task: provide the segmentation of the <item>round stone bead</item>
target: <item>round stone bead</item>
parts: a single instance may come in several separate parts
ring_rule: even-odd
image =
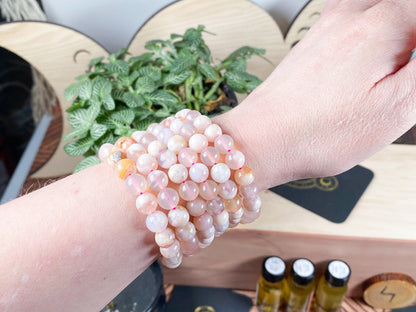
[[[157,158],[159,154],[162,150],[166,149],[167,146],[161,142],[157,140],[150,142],[147,149],[148,149],[148,153],[153,156]]]
[[[214,226],[216,233],[213,235],[217,235],[217,237],[221,235],[228,229],[229,225],[229,223],[227,219],[227,223],[223,225],[220,225],[214,224]]]
[[[190,110],[191,112],[191,110],[186,108],[184,109],[183,109],[179,111],[175,114],[175,117],[180,119],[184,120],[186,115]]]
[[[168,128],[170,128],[171,123],[175,118],[172,116],[165,118],[161,123],[162,126]]]
[[[107,163],[111,166],[114,167],[117,163],[118,162],[122,159],[123,159],[123,155],[121,151],[119,150],[114,150],[110,152],[107,159]]]
[[[99,159],[103,162],[107,161],[109,155],[112,151],[114,146],[113,145],[109,143],[104,143],[100,148],[98,154]]]
[[[175,236],[174,232],[171,228],[167,228],[163,231],[159,232],[155,234],[155,240],[158,246],[161,247],[167,247],[171,245],[175,242]]]
[[[214,233],[211,237],[205,238],[201,240],[200,241],[199,245],[202,249],[207,247],[211,245],[211,244],[215,238],[215,237]]]
[[[146,226],[150,231],[155,233],[157,232],[161,232],[166,229],[168,222],[168,220],[166,214],[160,211],[154,211],[153,213],[149,214],[146,218]]]
[[[173,243],[170,246],[166,247],[161,247],[160,250],[162,256],[166,258],[173,258],[178,256],[181,254],[181,250],[179,242],[175,239]]]
[[[219,184],[219,195],[224,199],[232,199],[236,196],[238,189],[236,184],[231,180],[227,180],[226,182]]]
[[[211,176],[214,181],[218,183],[223,183],[227,181],[230,178],[231,174],[230,168],[225,164],[223,163],[219,163],[211,167]]]
[[[159,126],[159,124],[157,123],[152,123],[150,124],[149,124],[147,128],[147,132],[152,133],[154,127]]]
[[[176,190],[175,190],[171,188],[165,188],[159,192],[157,199],[159,206],[163,208],[163,209],[170,210],[177,207],[179,200],[179,196]]]
[[[242,207],[237,210],[238,211],[233,212],[229,212],[230,221],[236,221],[240,222],[239,221],[243,215],[244,211],[243,207]]]
[[[258,188],[256,184],[254,183],[252,183],[248,185],[240,186],[239,190],[241,195],[245,198],[254,198],[257,196],[258,192]]]
[[[187,140],[188,140],[197,132],[191,123],[184,123],[182,127],[180,128],[179,133],[182,136]]]
[[[162,257],[161,260],[162,264],[166,267],[171,269],[175,269],[175,268],[179,267],[182,262],[182,259],[183,257],[181,252],[178,256],[172,258],[168,258]]]
[[[155,196],[151,193],[145,193],[137,197],[136,202],[136,207],[138,211],[144,214],[148,215],[154,212],[157,208],[157,200]]]
[[[228,152],[225,158],[225,162],[230,168],[231,169],[236,170],[242,168],[245,162],[245,157],[243,153],[237,150],[230,150],[232,151]]]
[[[236,171],[234,175],[235,181],[240,185],[245,186],[250,184],[254,182],[254,175],[251,169],[247,167],[242,167],[242,168]]]
[[[205,200],[204,200],[199,197],[196,198],[196,199],[187,203],[187,208],[190,215],[196,217],[202,215],[206,210],[206,204]]]
[[[237,211],[243,207],[243,202],[240,196],[238,195],[237,195],[233,198],[228,200],[224,200],[225,208],[228,212],[232,213]]]
[[[168,178],[165,172],[164,172],[160,170],[155,170],[151,172],[150,172],[147,178],[147,182],[150,189],[156,192],[159,192],[168,186]]]
[[[146,132],[147,131],[135,131],[131,136],[131,138],[137,142],[138,143],[140,142],[142,137]]]
[[[213,147],[212,146],[208,146],[201,151],[200,156],[201,162],[210,167],[218,163],[220,159],[220,155],[218,151]]]
[[[198,133],[204,133],[205,129],[210,125],[212,124],[211,119],[208,117],[204,115],[199,115],[194,119],[193,124],[194,127]]]
[[[184,148],[179,152],[178,157],[179,162],[184,165],[184,166],[189,168],[190,167],[197,162],[198,158],[197,152],[190,148]]]
[[[181,227],[185,226],[188,222],[190,217],[188,212],[186,208],[182,206],[179,206],[175,209],[170,210],[168,214],[168,218],[169,224],[173,226],[174,227]]]
[[[214,235],[215,233],[215,229],[213,225],[213,223],[210,228],[208,230],[202,231],[197,231],[197,236],[199,240],[206,238],[208,238]]]
[[[177,154],[179,153],[179,151],[187,146],[187,141],[182,136],[178,135],[173,135],[169,140],[167,145],[168,149]]]
[[[149,154],[143,154],[138,158],[137,163],[137,168],[140,173],[147,176],[152,170],[156,170],[158,166],[158,164],[156,158]]]
[[[256,197],[252,198],[244,198],[243,203],[244,208],[248,211],[258,211],[261,207],[261,200],[260,196],[257,195]]]
[[[206,209],[209,214],[213,215],[217,215],[224,211],[225,207],[224,203],[222,199],[218,197],[215,198],[215,199],[207,201],[207,207]]]
[[[169,168],[177,162],[177,157],[174,152],[168,149],[161,151],[158,156],[158,163],[162,168],[167,169]]]
[[[200,216],[196,217],[193,218],[193,222],[195,226],[198,231],[206,231],[210,229],[212,227],[213,223],[213,217],[207,213],[205,213]]]
[[[189,171],[189,175],[192,180],[197,183],[200,183],[205,182],[209,175],[209,171],[206,165],[205,165],[201,163],[196,163],[190,167]]]
[[[175,234],[178,240],[182,241],[186,241],[191,239],[196,235],[196,231],[195,227],[192,222],[188,222],[185,226],[181,227],[177,227],[175,231]]]
[[[137,168],[135,162],[129,159],[123,159],[118,162],[117,161],[116,168],[117,176],[122,179],[125,179],[128,175],[133,174],[137,172]]]
[[[127,149],[126,154],[129,159],[135,162],[137,162],[137,160],[142,154],[146,153],[146,149],[141,144],[137,143],[130,145]]]
[[[158,134],[157,138],[163,143],[167,145],[167,144],[169,140],[174,134],[171,130],[167,128],[163,128],[161,132]]]
[[[179,134],[180,129],[183,125],[184,124],[182,120],[178,119],[175,119],[171,121],[170,129],[174,132],[172,133]]]
[[[204,148],[208,146],[208,141],[206,136],[202,134],[197,133],[193,135],[192,135],[189,140],[189,147],[191,148],[198,153],[200,153]]]
[[[179,194],[182,199],[186,201],[191,201],[195,200],[198,196],[199,195],[199,191],[198,187],[196,183],[192,181],[184,181],[179,187]]]
[[[164,128],[161,124],[154,124],[148,128],[148,131],[154,135],[155,137],[159,137],[158,136]]]
[[[132,174],[126,178],[125,181],[126,187],[128,192],[134,195],[140,195],[146,192],[148,185],[145,177],[139,174]]]
[[[138,143],[142,144],[146,149],[150,143],[151,142],[157,140],[157,138],[152,134],[148,132],[147,132],[143,134],[143,135]]]
[[[181,251],[183,255],[185,255],[189,256],[195,254],[199,249],[199,242],[196,236],[195,236],[189,240],[183,241],[180,242]]]
[[[205,182],[200,184],[199,187],[199,192],[201,197],[206,200],[212,200],[216,198],[218,194],[218,184],[211,180],[206,180]]]
[[[213,221],[214,225],[221,226],[227,225],[228,227],[229,219],[229,213],[225,210],[220,213],[221,214],[215,215],[213,217]]]
[[[254,221],[259,217],[261,210],[260,208],[258,211],[250,211],[244,210],[244,213],[241,219],[240,223],[245,224],[250,223]]]
[[[168,173],[169,178],[172,182],[177,183],[181,183],[187,179],[188,175],[188,171],[184,165],[180,164],[175,164],[169,168]]]
[[[229,152],[232,148],[234,144],[233,140],[231,137],[231,136],[225,134],[219,136],[215,139],[214,144],[215,147],[220,153],[225,154]]]
[[[220,127],[216,124],[211,124],[205,129],[204,134],[207,138],[209,142],[214,142],[217,137],[221,135],[222,135],[222,131]]]
[[[196,118],[201,115],[201,113],[197,111],[193,110],[192,110],[188,112],[185,117],[185,121],[193,123]]]
[[[136,143],[132,138],[128,137],[120,137],[115,143],[114,145],[117,149],[121,150],[124,155],[127,151],[128,147],[129,147],[133,144]]]

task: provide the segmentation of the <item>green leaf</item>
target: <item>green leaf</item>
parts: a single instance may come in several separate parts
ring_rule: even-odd
[[[114,110],[115,108],[115,104],[114,100],[110,94],[109,96],[106,96],[108,97],[102,99],[101,103],[102,103],[105,109],[110,110]]]
[[[105,57],[96,57],[98,58],[94,58],[90,60],[89,65],[91,67],[97,65],[95,64],[101,63],[104,58]]]
[[[107,127],[104,125],[96,123],[94,123],[91,128],[90,131],[91,137],[94,141],[98,139],[104,135],[107,130]]]
[[[201,33],[202,29],[199,29],[191,28],[186,30],[184,35],[183,38],[189,45],[190,46],[195,49],[199,46],[202,41],[202,35]]]
[[[119,121],[126,125],[128,125],[132,124],[133,120],[134,120],[135,116],[134,112],[129,109],[122,109],[124,110],[117,111],[110,114],[111,118]]]
[[[100,164],[100,159],[96,156],[89,156],[84,159],[75,167],[74,172],[74,173],[78,172],[87,168],[95,165]]]
[[[191,71],[188,70],[181,73],[176,74],[172,73],[169,73],[163,77],[163,84],[166,85],[178,85],[183,83],[187,78],[191,76]]]
[[[64,92],[65,99],[69,102],[70,101],[75,97],[78,96],[80,89],[80,83],[78,82],[76,83],[74,83],[67,87]]]
[[[229,61],[233,62],[239,58],[243,58],[247,59],[251,57],[253,55],[264,55],[266,50],[262,49],[255,48],[248,46],[243,46],[231,53],[223,62],[225,62]]]
[[[125,126],[123,122],[116,119],[114,119],[111,117],[111,113],[106,113],[97,118],[97,122],[104,125],[109,129],[114,129]]]
[[[92,138],[88,137],[81,139],[68,143],[64,146],[64,151],[70,156],[80,156],[87,152],[93,144],[94,142]]]
[[[233,71],[236,71],[245,72],[247,68],[247,61],[244,59],[238,59],[236,60],[230,64],[229,68]]]
[[[157,86],[152,79],[146,76],[147,77],[141,77],[136,80],[135,87],[135,91],[141,94],[146,93],[150,93],[157,89]]]
[[[113,91],[112,89],[111,95],[114,100],[118,100],[123,101],[123,97],[125,92],[123,90],[115,89]]]
[[[99,97],[101,99],[108,97],[110,95],[111,95],[112,86],[111,82],[106,79],[101,77],[94,78],[92,90],[92,94]]]
[[[114,73],[121,75],[128,75],[129,73],[129,65],[126,61],[122,60],[114,60],[114,62],[111,62],[103,65],[108,70]]]
[[[142,105],[146,102],[140,94],[135,94],[127,92],[125,92],[123,96],[123,100],[126,104],[127,106],[131,108],[143,106]]]
[[[83,108],[85,105],[85,101],[81,100],[78,98],[76,99],[75,99],[71,106],[69,106],[66,110],[67,113],[69,113],[80,108]]]
[[[120,127],[122,128],[118,128],[114,130],[114,133],[118,136],[126,136],[131,132],[131,128],[127,127]]]
[[[189,52],[184,52],[179,55],[177,59],[175,59],[171,66],[171,72],[174,73],[180,73],[184,71],[190,67],[196,65],[196,60],[194,55],[193,55]]]
[[[113,143],[115,143],[117,139],[112,133],[113,132],[110,132],[104,136],[99,140],[100,142],[100,146],[105,143],[115,144]]]
[[[161,90],[157,90],[149,95],[148,94],[148,99],[150,99],[153,103],[161,105],[168,105],[168,106],[177,104],[178,103],[178,99],[176,97],[169,93],[165,91]]]
[[[217,78],[216,72],[214,68],[211,66],[207,64],[199,64],[197,67],[198,69],[201,73],[204,76],[208,79],[212,80],[216,80]]]
[[[79,88],[79,97],[84,100],[89,100],[92,94],[92,84],[90,80],[86,80],[86,81],[81,82]]]
[[[147,118],[142,120],[135,120],[133,123],[134,126],[136,130],[146,130],[148,126],[152,123],[155,123],[160,122],[161,119],[152,117]]]
[[[150,66],[145,66],[138,70],[141,76],[147,77],[153,80],[154,81],[159,81],[161,78],[162,74],[160,69],[156,67]]]
[[[245,93],[246,91],[246,84],[244,79],[241,74],[241,73],[230,71],[229,71],[225,73],[224,78],[225,76],[225,81],[235,92],[240,93]]]

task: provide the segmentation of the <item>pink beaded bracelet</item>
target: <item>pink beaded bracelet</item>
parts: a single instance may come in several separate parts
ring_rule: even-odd
[[[160,249],[163,264],[169,268],[176,268],[181,264],[183,255],[189,256],[211,244],[215,237],[222,235],[229,228],[234,227],[241,223],[250,223],[260,215],[261,202],[251,169],[245,166],[245,158],[242,152],[234,148],[234,141],[229,135],[223,134],[221,128],[207,117],[196,111],[185,109],[176,113],[175,117],[169,117],[158,124],[151,124],[146,131],[136,131],[130,137],[121,137],[114,145],[107,143],[101,146],[98,155],[101,160],[115,167],[118,177],[125,180],[127,190],[136,196],[136,209],[146,215],[146,227],[155,234],[155,240]]]

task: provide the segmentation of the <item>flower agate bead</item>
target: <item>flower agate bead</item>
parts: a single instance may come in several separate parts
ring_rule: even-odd
[[[248,211],[258,211],[261,207],[261,200],[260,196],[257,195],[256,197],[252,198],[246,198],[243,200],[243,204],[244,208]]]
[[[156,137],[158,137],[158,136],[160,133],[164,128],[162,125],[158,124],[153,124],[148,127],[148,131]]]
[[[149,124],[147,128],[147,132],[152,133],[153,129],[156,127],[161,126],[157,123],[152,123],[150,124]]]
[[[153,141],[157,140],[157,138],[152,134],[148,132],[146,132],[140,139],[140,141],[138,143],[142,144],[145,148],[147,148],[149,144]]]
[[[219,184],[219,195],[224,199],[232,199],[236,196],[238,189],[236,184],[231,180],[227,180],[226,182]]]
[[[121,160],[123,159],[123,155],[121,151],[117,150],[114,150],[110,152],[107,159],[108,164],[113,167],[114,166]]]
[[[153,156],[156,157],[158,157],[159,153],[163,150],[166,149],[166,145],[161,142],[157,140],[150,142],[150,144],[148,146],[148,153]]]
[[[194,200],[187,203],[187,208],[190,215],[195,217],[198,216],[202,215],[205,212],[206,208],[206,202],[202,199],[199,197]]]
[[[197,236],[199,240],[200,240],[211,237],[212,236],[215,234],[215,228],[212,224],[211,226],[208,230],[202,231],[197,231]]]
[[[169,116],[171,117],[168,117],[161,122],[161,124],[163,127],[170,128],[171,123],[175,118],[173,116]]]
[[[133,174],[129,176],[128,176],[125,181],[126,187],[128,192],[134,195],[140,195],[146,192],[148,186],[147,183],[146,178],[139,174]]]
[[[127,149],[126,156],[127,154],[127,158],[131,159],[132,161],[137,162],[137,160],[142,154],[146,153],[146,149],[140,144],[138,143],[137,143],[130,145]]]
[[[239,190],[241,195],[245,198],[253,198],[257,196],[258,192],[258,188],[256,184],[254,183],[250,183],[252,184],[241,186],[240,186]]]
[[[137,172],[136,164],[131,160],[129,159],[123,159],[116,163],[116,171],[119,178],[124,179],[129,175]]]
[[[254,182],[254,174],[253,174],[251,169],[247,167],[243,167],[235,172],[234,176],[236,183],[238,183],[240,185],[245,186],[250,184]]]
[[[223,200],[218,197],[215,198],[215,199],[208,201],[207,202],[207,207],[206,209],[209,214],[213,215],[217,215],[224,211],[225,207]]]
[[[214,233],[211,237],[205,238],[200,240],[200,244],[199,245],[201,249],[202,247],[202,249],[207,247],[211,245],[211,244],[215,238],[215,237]]]
[[[179,162],[186,167],[190,167],[197,162],[198,158],[197,152],[190,148],[184,148],[179,152],[178,157]]]
[[[241,206],[241,208],[234,212],[229,212],[229,216],[230,222],[235,222],[233,223],[237,222],[238,223],[243,215],[244,214],[244,210]]]
[[[211,124],[205,129],[204,134],[207,138],[209,142],[214,142],[217,137],[221,135],[222,135],[222,131],[220,127],[216,124]]]
[[[225,162],[230,168],[231,169],[236,170],[242,168],[245,162],[245,157],[243,153],[237,150],[232,150],[227,154],[225,158]]]
[[[175,268],[179,267],[182,262],[182,256],[181,252],[178,256],[171,258],[162,257],[161,261],[164,266],[171,269],[175,269]]]
[[[170,129],[174,132],[172,133],[179,134],[180,129],[183,125],[184,124],[182,120],[179,119],[175,119],[171,122]]]
[[[198,231],[206,231],[210,229],[212,227],[213,223],[213,217],[207,213],[205,213],[200,216],[196,217],[193,218],[193,222],[195,226]]]
[[[225,154],[228,152],[230,152],[234,144],[233,139],[228,135],[219,135],[215,140],[214,145],[215,147],[220,153]]]
[[[145,193],[137,197],[136,202],[136,207],[138,211],[144,214],[148,215],[154,212],[157,208],[157,200],[155,196],[151,193]]]
[[[166,247],[161,247],[160,250],[162,256],[166,258],[173,258],[179,256],[181,253],[180,245],[178,241],[176,240],[174,240],[174,241],[170,246]]]
[[[215,182],[211,180],[207,180],[199,185],[199,192],[201,197],[206,200],[212,200],[216,198],[218,193],[218,186]]]
[[[253,222],[254,221],[259,217],[261,210],[260,208],[258,211],[250,211],[244,210],[244,213],[241,219],[240,223],[244,224]]]
[[[225,208],[228,212],[235,212],[239,210],[239,209],[243,207],[243,202],[240,196],[237,195],[233,198],[228,200],[224,200]]]
[[[201,162],[208,166],[212,166],[219,162],[220,156],[219,152],[213,147],[212,146],[208,146],[202,150],[200,154]]]
[[[131,138],[137,142],[138,143],[139,143],[144,134],[148,132],[145,131],[135,131],[131,136]]]
[[[170,210],[168,214],[168,218],[169,224],[173,226],[174,227],[182,227],[186,225],[189,221],[190,216],[186,208],[181,206],[179,206],[175,209]]]
[[[181,251],[183,255],[188,255],[188,256],[192,255],[198,251],[199,249],[199,242],[196,236],[194,236],[194,237],[188,240],[180,242]]]
[[[212,124],[211,119],[208,117],[204,115],[200,115],[194,119],[193,124],[193,125],[197,132],[202,133],[204,133],[205,129],[210,125]]]
[[[186,147],[187,145],[187,141],[182,136],[178,135],[173,135],[169,140],[167,144],[168,149],[172,151],[173,153],[178,154],[180,150]]]
[[[230,168],[225,164],[223,163],[218,163],[211,168],[211,176],[214,181],[218,183],[223,183],[227,181],[230,178],[231,174]]]
[[[113,149],[114,146],[113,145],[109,143],[104,143],[100,148],[98,154],[99,159],[103,162],[107,160],[109,155]]]
[[[177,160],[175,153],[170,150],[166,149],[168,150],[164,150],[159,153],[158,160],[159,165],[163,168],[166,169],[170,168],[172,165],[176,164]]]
[[[174,134],[171,130],[167,128],[163,128],[161,132],[158,134],[157,138],[163,143],[167,145],[167,144],[169,140]]]
[[[171,245],[175,242],[175,236],[174,232],[171,228],[167,228],[163,231],[159,232],[155,234],[155,240],[158,246],[161,247],[167,247]]]
[[[164,172],[160,170],[155,170],[151,172],[150,172],[147,178],[148,186],[149,184],[150,189],[156,192],[158,192],[165,188],[168,184],[168,178],[165,172]]]
[[[153,213],[149,214],[146,218],[146,226],[150,231],[155,233],[157,232],[161,232],[166,229],[168,222],[168,220],[166,214],[160,211],[154,211]]]
[[[188,222],[185,226],[181,227],[177,227],[175,231],[175,234],[178,240],[182,241],[186,241],[192,239],[196,234],[196,230],[194,225],[190,222]]]
[[[158,165],[156,158],[152,156],[149,154],[144,154],[140,156],[137,161],[137,168],[140,173],[147,176],[152,170],[156,170]]]
[[[197,134],[192,135],[189,140],[189,147],[191,148],[198,153],[200,153],[204,148],[208,146],[208,140],[206,136],[202,134],[197,133]]]
[[[179,111],[175,114],[175,117],[180,119],[184,120],[188,112],[192,110],[186,108],[184,109],[183,109]]]
[[[176,164],[172,166],[171,166],[168,171],[168,175],[170,180],[175,183],[180,183],[186,180],[188,176],[188,172],[185,166],[181,164]]]
[[[195,200],[198,196],[199,195],[199,191],[198,187],[196,183],[192,181],[186,181],[179,186],[179,193],[180,197],[186,201],[191,201]]]
[[[197,183],[201,183],[207,179],[209,175],[209,171],[206,165],[205,165],[201,163],[197,163],[193,165],[192,165],[189,170],[189,175],[192,180]]]
[[[213,217],[213,224],[217,226],[223,226],[227,225],[228,228],[229,220],[229,213],[225,210],[220,213],[221,214],[215,215]]]
[[[201,115],[201,113],[197,111],[193,110],[192,110],[188,112],[185,117],[185,121],[193,123],[193,122],[197,117]]]
[[[176,190],[175,190],[171,188],[166,188],[162,190],[161,190],[158,195],[158,200],[159,206],[163,208],[163,209],[170,210],[177,207],[179,200],[179,196]]]
[[[179,133],[182,136],[187,140],[189,140],[196,132],[196,131],[192,124],[188,123],[184,123],[182,127],[180,128]]]
[[[136,143],[132,138],[128,137],[121,137],[115,142],[114,146],[118,149],[122,151],[122,153],[126,154],[127,150],[132,144]]]

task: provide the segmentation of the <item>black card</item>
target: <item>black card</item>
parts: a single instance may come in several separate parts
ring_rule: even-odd
[[[228,312],[233,311],[244,312],[248,312],[252,306],[252,300],[248,297],[234,292],[229,289],[205,287],[175,286],[170,299],[167,305],[167,312],[192,312],[196,311],[201,312]]]
[[[322,178],[307,179],[290,182],[270,189],[273,192],[284,197],[297,204],[335,223],[341,223],[345,221],[362,195],[374,176],[373,172],[368,169],[361,166],[357,166],[337,176]]]

